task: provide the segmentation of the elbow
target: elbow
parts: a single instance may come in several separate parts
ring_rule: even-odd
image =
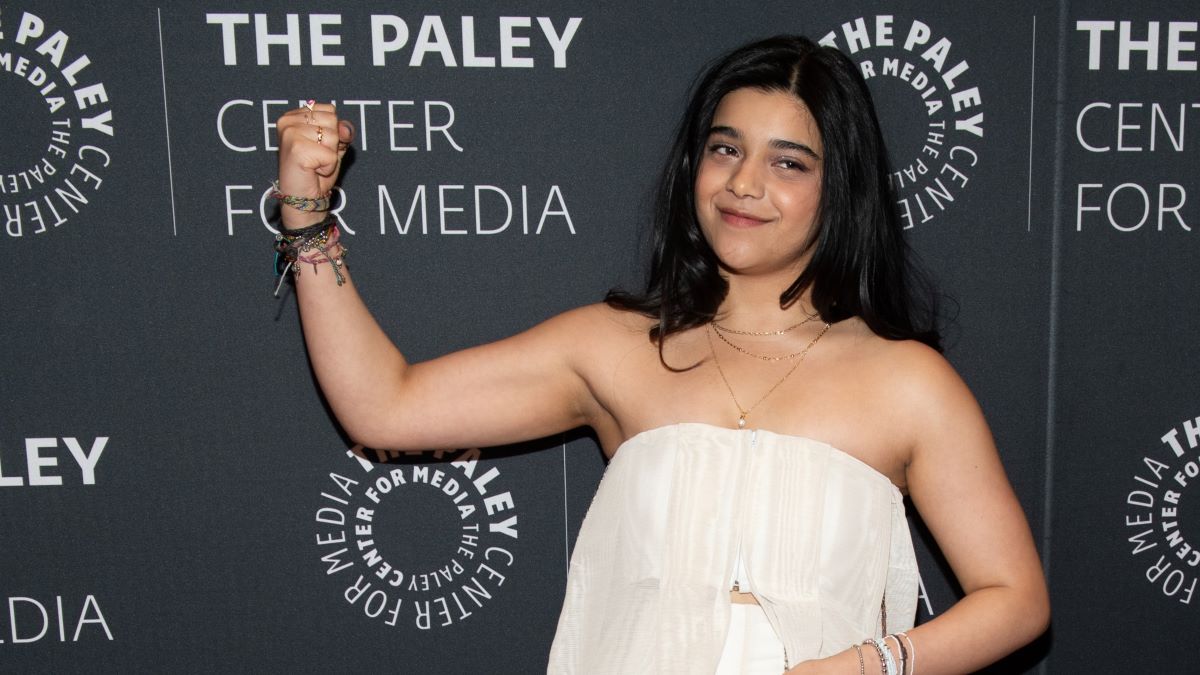
[[[368,411],[357,409],[351,413],[336,416],[344,432],[353,442],[372,449],[381,450],[413,451],[431,449],[421,443],[426,436],[409,416],[390,413],[388,406],[380,406]]]
[[[334,408],[335,416],[344,434],[355,444],[374,449],[392,449],[388,442],[396,440],[393,438],[389,438],[383,431],[382,425],[378,424],[376,415],[362,414],[358,411],[343,413]]]
[[[360,400],[346,401],[330,398],[330,407],[341,430],[354,443],[369,448],[381,450],[405,449],[400,441],[404,439],[404,421],[396,419],[396,415],[390,413],[396,408],[381,404],[376,400]]]
[[[1042,635],[1049,629],[1051,622],[1051,610],[1050,601],[1048,595],[1043,587],[1043,592],[1041,597],[1032,612],[1031,620],[1033,631],[1030,641]]]
[[[1051,611],[1049,595],[1044,580],[1038,580],[1042,582],[1037,584],[1025,594],[1025,600],[1021,604],[1017,625],[1024,626],[1021,637],[1023,644],[1028,644],[1042,635],[1049,629],[1051,620]]]
[[[990,601],[985,602],[982,612],[992,618],[987,623],[991,629],[997,651],[994,657],[999,658],[1022,648],[1035,641],[1049,629],[1051,618],[1050,599],[1040,572],[1037,577],[991,587],[986,591]]]
[[[364,447],[379,450],[387,450],[404,449],[398,444],[394,433],[386,433],[379,425],[362,422],[348,422],[343,424],[343,430],[353,443],[358,444]]]

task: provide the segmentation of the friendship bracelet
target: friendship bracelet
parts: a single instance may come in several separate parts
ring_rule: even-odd
[[[332,264],[336,267],[340,267],[342,263],[341,261],[349,251],[345,246],[340,245],[340,230],[334,230],[323,245],[314,246],[323,256],[297,256],[296,262],[304,263],[313,265],[315,274],[316,266],[327,262]],[[335,259],[330,256],[328,252],[332,249],[334,245],[338,245],[338,249],[341,254],[339,258]],[[299,269],[296,269],[294,273],[299,274]]]
[[[310,258],[300,255],[300,253],[306,253],[314,249],[320,250],[325,247],[327,249],[340,242],[340,230],[336,228],[332,228],[315,237],[305,246],[301,246],[296,254],[296,260],[302,262],[311,262]]]
[[[317,270],[317,265],[328,262],[333,270],[337,285],[342,286],[345,282],[343,271],[345,265],[344,260],[349,250],[340,244],[340,230],[335,217],[330,213],[319,223],[292,231],[282,230],[274,237],[276,241],[274,246],[276,253],[274,265],[276,275],[280,277],[274,292],[276,298],[289,271],[296,277],[300,274],[299,262],[313,265],[314,275]],[[315,249],[322,257],[302,255]],[[331,252],[334,246],[338,246],[336,250]]]
[[[276,236],[275,250],[277,254],[276,259],[276,268],[277,274],[281,274],[278,268],[280,259],[284,262],[295,262],[301,254],[315,249],[320,250],[328,246],[331,241],[336,241],[338,236],[336,226],[332,226],[322,231],[303,238],[287,238],[281,235]]]
[[[330,210],[332,199],[332,193],[328,192],[321,196],[313,198],[309,197],[302,197],[284,194],[280,190],[279,181],[275,180],[272,185],[272,189],[271,196],[277,199],[282,203],[298,210],[306,212],[317,211],[326,211]]]
[[[301,268],[296,262],[305,262],[313,265],[315,275],[317,271],[317,265],[326,262],[330,263],[335,275],[336,284],[340,287],[345,283],[345,277],[342,271],[345,267],[345,258],[348,253],[348,248],[339,245],[338,255],[335,259],[327,248],[319,248],[320,252],[325,256],[324,260],[320,259],[302,258],[295,260],[289,260],[282,270],[277,272],[279,276],[279,280],[274,291],[274,296],[278,297],[279,291],[290,270],[295,278],[300,275]],[[278,270],[278,260],[276,264]]]
[[[346,280],[342,272],[345,265],[344,260],[349,251],[345,246],[339,246],[338,254],[336,258],[325,248],[319,249],[324,257],[305,257],[299,258],[297,262],[311,264],[313,267],[313,273],[317,274],[317,266],[325,263],[329,263],[334,272],[336,282],[338,286],[342,286]],[[294,276],[300,276],[301,269],[297,264],[292,271]]]

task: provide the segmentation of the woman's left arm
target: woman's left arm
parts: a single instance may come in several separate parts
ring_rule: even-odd
[[[922,675],[971,673],[1004,657],[1039,636],[1048,627],[1050,611],[1043,571],[1027,520],[1007,478],[982,411],[964,382],[940,354],[917,343],[893,343],[887,361],[893,365],[877,384],[892,407],[888,421],[897,423],[908,446],[906,481],[911,499],[952,569],[966,596],[936,617],[907,632],[917,653],[916,672]],[[788,673],[859,673],[859,662],[852,649],[826,659],[803,664]],[[863,648],[866,673],[880,673],[878,656],[871,647]]]
[[[935,539],[966,596],[933,619],[908,632],[919,654],[918,671],[924,675],[974,672],[1025,645],[1043,633],[1049,624],[1049,601],[1043,571],[1028,523],[1008,480],[981,409],[964,382],[941,355],[919,344],[896,345],[905,353],[906,366],[895,371],[892,392],[899,392],[908,421],[906,435],[911,441],[911,453],[905,475],[911,500]]]

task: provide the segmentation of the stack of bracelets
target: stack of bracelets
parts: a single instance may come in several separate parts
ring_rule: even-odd
[[[315,275],[320,264],[330,263],[338,286],[345,284],[343,270],[348,249],[340,243],[340,233],[335,216],[330,212],[321,222],[302,228],[290,230],[281,228],[275,239],[275,271],[280,280],[275,290],[276,296],[288,271],[299,277],[301,270],[300,264],[311,264]],[[316,198],[298,197],[281,193],[276,180],[272,195],[284,205],[304,212],[316,212],[329,211],[331,203],[331,194]]]
[[[865,662],[862,647],[869,647],[874,650],[880,661],[880,671],[882,675],[915,675],[915,664],[916,654],[914,645],[905,632],[894,633],[881,638],[871,638],[854,647],[858,658],[860,675],[865,675]],[[892,650],[889,640],[895,641],[896,651]]]

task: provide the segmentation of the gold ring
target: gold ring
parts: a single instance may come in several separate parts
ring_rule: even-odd
[[[315,103],[315,99],[307,99],[303,105],[312,113]]]
[[[324,131],[323,127],[318,127],[317,132],[317,136],[316,140],[318,144],[322,144],[323,142]]]

